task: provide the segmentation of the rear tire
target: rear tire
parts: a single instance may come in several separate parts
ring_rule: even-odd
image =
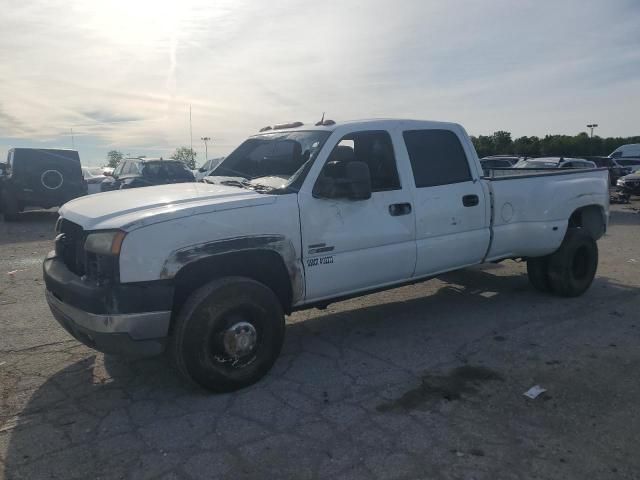
[[[548,273],[549,267],[549,256],[530,258],[527,261],[527,272],[530,283],[532,284],[534,288],[541,292],[548,293],[552,291]]]
[[[198,289],[190,295],[177,316],[170,346],[170,354],[181,376],[205,389],[215,392],[230,392],[250,385],[261,379],[270,369],[280,353],[284,338],[285,324],[282,306],[273,291],[261,283],[245,277],[228,277],[215,280]]]
[[[549,282],[554,293],[566,297],[574,297],[582,295],[590,286],[594,279],[598,263],[598,249],[595,240],[581,228],[569,228],[560,248],[549,258]]]

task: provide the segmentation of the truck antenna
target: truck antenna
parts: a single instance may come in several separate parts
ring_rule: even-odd
[[[323,125],[325,116],[325,112],[323,112],[321,120],[317,123],[316,122],[316,126],[320,126]]]

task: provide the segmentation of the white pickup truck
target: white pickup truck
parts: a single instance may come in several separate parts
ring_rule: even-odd
[[[229,391],[249,385],[267,373],[279,354],[285,333],[284,314],[412,282],[471,265],[508,259],[526,259],[530,281],[537,289],[564,296],[579,296],[590,286],[598,266],[597,242],[608,226],[608,173],[606,169],[547,171],[489,179],[482,176],[482,168],[469,137],[461,126],[451,123],[405,120],[373,120],[339,123],[327,121],[311,127],[297,124],[269,129],[249,138],[221,163],[203,183],[188,183],[104,193],[71,201],[60,209],[55,248],[43,262],[47,299],[55,318],[77,339],[98,350],[118,354],[153,355],[168,350],[182,376],[211,391]]]

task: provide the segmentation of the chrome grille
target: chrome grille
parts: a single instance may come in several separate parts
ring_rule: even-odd
[[[65,264],[69,270],[77,275],[81,276],[85,274],[85,255],[84,246],[85,234],[81,226],[65,219],[61,219],[60,223],[56,226],[59,230],[60,234],[56,238],[56,253],[61,256]]]

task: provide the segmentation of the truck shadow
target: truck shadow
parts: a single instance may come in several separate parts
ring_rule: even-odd
[[[327,312],[310,311],[290,317],[283,354],[270,374],[255,386],[231,394],[210,395],[182,384],[164,358],[129,361],[94,353],[71,342],[59,351],[61,369],[49,375],[40,373],[38,364],[32,361],[17,366],[21,378],[3,378],[2,413],[0,417],[0,454],[6,479],[75,478],[134,478],[136,472],[152,477],[171,471],[181,465],[194,449],[218,455],[230,450],[221,436],[230,434],[220,424],[234,418],[247,428],[246,435],[254,440],[283,433],[304,439],[307,425],[323,420],[323,408],[333,408],[332,415],[349,414],[354,401],[376,395],[390,384],[411,383],[427,369],[455,361],[470,342],[494,341],[494,336],[534,321],[522,313],[523,301],[536,310],[539,326],[558,321],[568,312],[592,308],[603,299],[637,297],[638,289],[619,285],[599,276],[588,294],[575,300],[542,295],[530,288],[525,275],[502,275],[499,264],[439,276],[442,286],[435,291],[427,284],[395,291],[392,295],[380,294],[380,301],[390,297],[394,300],[362,307],[362,299],[331,306]],[[249,464],[240,465],[248,478],[253,465],[271,464],[274,453],[268,449],[254,451]],[[20,384],[41,375],[42,383],[29,395]],[[359,408],[370,409],[373,415],[383,415],[364,403]],[[9,443],[2,459],[2,445]],[[21,407],[15,406],[28,397]]]
[[[54,227],[58,217],[57,209],[51,209],[49,210],[35,210],[23,212],[18,216],[18,220],[11,222],[5,222],[0,219],[0,245],[48,240],[52,240],[55,238]]]
[[[610,218],[610,225],[640,225],[640,202],[634,202],[630,205],[625,205],[618,209],[611,211]]]

